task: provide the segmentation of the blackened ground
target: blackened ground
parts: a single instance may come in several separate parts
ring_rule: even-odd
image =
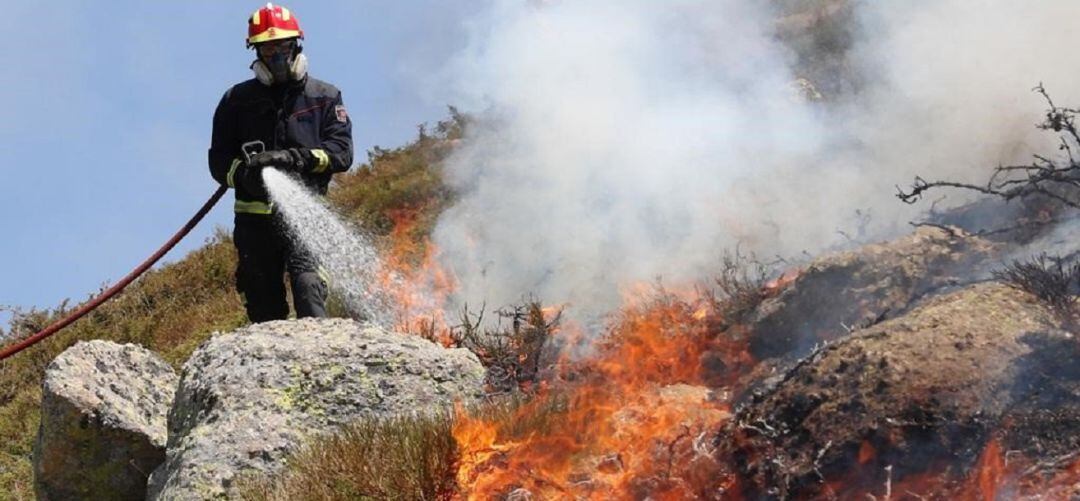
[[[912,233],[889,242],[867,245],[851,251],[828,255],[812,262],[780,294],[761,303],[752,315],[748,326],[751,352],[758,360],[778,357],[799,358],[810,352],[816,344],[846,336],[851,330],[872,325],[885,319],[902,315],[923,297],[946,288],[970,283],[973,278],[971,270],[990,260],[997,254],[999,246],[958,229],[923,227]]]
[[[1021,341],[1031,347],[1032,352],[1015,361],[1020,371],[1013,384],[1011,398],[1015,402],[1005,417],[1002,431],[1003,447],[1007,450],[1020,451],[1027,457],[1051,460],[1080,451],[1080,366],[1076,362],[1080,354],[1080,345],[1074,335],[1054,331],[1033,333],[1023,337]]]
[[[929,223],[958,227],[971,234],[978,235],[988,240],[1012,245],[1025,244],[1045,235],[1054,229],[1055,223],[1071,216],[1075,217],[1075,213],[1063,204],[1044,196],[1032,195],[1032,196],[1011,201],[996,197],[982,197],[970,203],[944,211],[932,210],[927,219]]]
[[[991,433],[1020,402],[1031,402],[1034,409],[1045,408],[1033,392],[1015,388],[1018,381],[1029,381],[1036,386],[1062,377],[1062,371],[1032,373],[1042,352],[1030,343],[1034,333],[1058,331],[1057,319],[1031,295],[997,283],[983,283],[932,298],[904,315],[865,329],[812,354],[787,371],[773,388],[753,395],[740,405],[732,424],[718,434],[719,454],[741,466],[744,491],[750,498],[771,497],[783,498],[821,495],[826,481],[842,480],[848,488],[882,483],[886,466],[891,466],[894,479],[947,465],[963,468],[975,461]],[[1023,423],[1024,433],[1038,433]]]

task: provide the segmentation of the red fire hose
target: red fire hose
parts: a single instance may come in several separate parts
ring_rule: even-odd
[[[48,337],[72,323],[96,308],[118,293],[152,266],[190,232],[212,208],[227,191],[227,187],[221,186],[189,221],[152,255],[118,282],[66,317],[56,322],[42,330],[0,351],[0,361],[10,357]]]

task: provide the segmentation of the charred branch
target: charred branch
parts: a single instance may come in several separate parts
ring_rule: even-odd
[[[1056,225],[1064,220],[1056,218],[1051,218],[1043,221],[1027,221],[1005,227],[992,229],[985,229],[978,231],[973,235],[983,237],[991,236],[1020,231],[1030,230],[1034,228]]]
[[[854,215],[854,231],[850,232],[839,228],[835,231],[849,243],[860,243],[864,241],[868,234],[868,230],[872,221],[872,216],[869,210],[856,209]]]
[[[909,225],[915,228],[929,227],[941,230],[951,238],[985,238],[993,240],[1009,235],[1012,241],[1022,241],[1030,239],[1034,235],[1040,235],[1048,229],[1077,216],[1072,216],[1063,218],[1053,217],[1047,217],[1043,214],[1035,218],[1022,218],[1019,222],[1002,226],[985,228],[966,228],[951,224],[929,221],[909,221]]]
[[[667,456],[667,464],[666,469],[663,475],[663,478],[670,478],[672,469],[674,465],[674,460],[677,453],[676,448],[677,444],[684,439],[688,439],[692,436],[690,428],[684,424],[682,427],[682,431],[668,443],[666,448]]]
[[[1033,90],[1043,96],[1049,107],[1042,122],[1036,125],[1038,129],[1058,134],[1060,154],[1055,158],[1036,154],[1030,165],[1010,165],[997,167],[986,183],[981,185],[945,180],[930,181],[918,176],[907,191],[897,185],[897,197],[907,204],[917,203],[928,191],[940,188],[958,188],[998,197],[1007,201],[1034,196],[1042,196],[1073,208],[1080,208],[1080,167],[1077,156],[1080,146],[1080,133],[1076,125],[1076,117],[1080,110],[1057,106],[1053,101],[1041,83]]]
[[[956,238],[958,235],[955,228],[947,225],[940,224],[929,222],[910,222],[909,224],[913,227],[917,228],[922,227],[931,227],[939,229],[943,231],[948,234],[950,238]]]

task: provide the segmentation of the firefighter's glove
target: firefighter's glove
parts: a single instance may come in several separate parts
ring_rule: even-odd
[[[235,177],[235,182],[236,186],[257,199],[264,200],[268,199],[268,194],[264,182],[262,174],[262,167],[256,167],[245,165],[241,165],[238,170]]]
[[[252,156],[246,165],[252,168],[273,167],[283,171],[302,173],[308,171],[310,163],[304,151],[294,148],[284,150],[276,150],[263,152]]]

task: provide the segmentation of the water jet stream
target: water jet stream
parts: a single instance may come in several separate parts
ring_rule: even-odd
[[[263,169],[264,181],[271,198],[283,215],[295,243],[308,249],[328,276],[331,290],[338,293],[350,315],[354,318],[367,321],[383,327],[391,327],[393,315],[392,302],[378,279],[383,265],[371,238],[362,231],[347,224],[339,217],[316,195],[308,190],[289,175],[272,168]]]

